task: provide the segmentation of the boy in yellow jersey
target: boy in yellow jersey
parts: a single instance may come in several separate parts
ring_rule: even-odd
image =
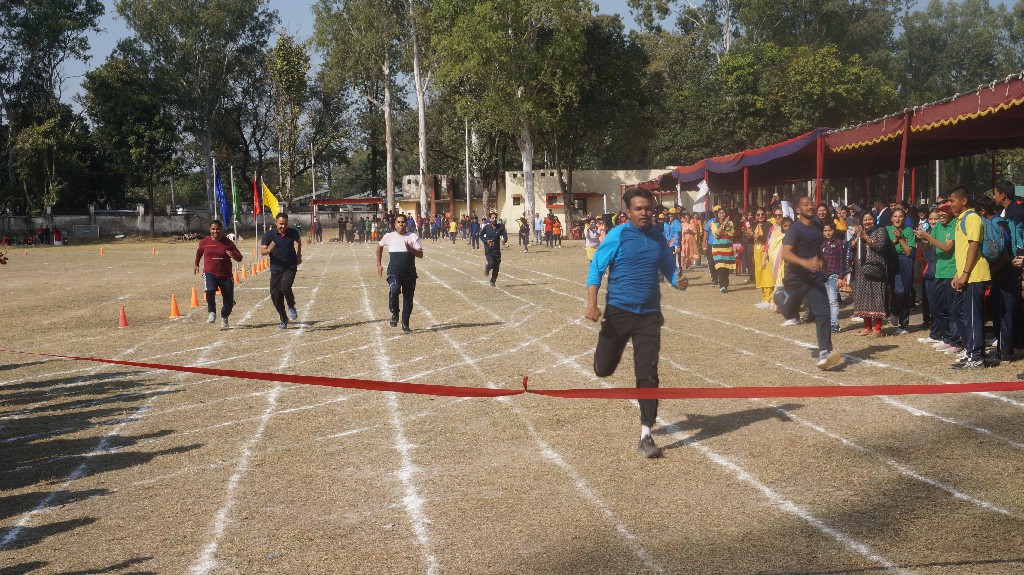
[[[956,219],[954,223],[956,272],[951,284],[958,297],[963,299],[960,317],[957,327],[963,337],[964,355],[958,362],[953,364],[953,369],[976,369],[998,365],[998,360],[985,360],[984,355],[984,329],[983,300],[985,291],[991,280],[990,263],[981,255],[981,242],[984,237],[984,230],[981,216],[972,209],[968,209],[967,189],[963,186],[958,186],[949,193],[949,202]]]

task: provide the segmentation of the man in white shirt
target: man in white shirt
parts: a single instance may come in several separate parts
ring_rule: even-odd
[[[422,258],[424,254],[420,238],[414,233],[407,232],[408,219],[404,214],[398,214],[394,222],[395,230],[384,235],[381,239],[376,250],[377,272],[379,278],[383,275],[382,258],[383,252],[386,247],[389,253],[387,280],[389,287],[389,309],[391,313],[390,326],[395,327],[398,323],[400,310],[401,312],[402,331],[406,333],[412,332],[409,325],[412,309],[417,276],[415,265],[415,258]],[[402,294],[402,306],[399,310],[399,294]]]

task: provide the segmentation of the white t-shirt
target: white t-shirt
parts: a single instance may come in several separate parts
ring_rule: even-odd
[[[416,278],[415,257],[408,249],[408,245],[418,250],[424,249],[420,239],[415,233],[408,233],[401,235],[397,232],[392,231],[384,235],[379,242],[379,246],[384,247],[389,254],[389,262],[387,268],[388,275],[410,278]]]

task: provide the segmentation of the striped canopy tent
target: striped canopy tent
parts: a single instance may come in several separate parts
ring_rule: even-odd
[[[863,177],[866,185],[867,176],[887,172],[903,174],[897,181],[897,198],[903,199],[907,166],[921,165],[930,160],[954,158],[992,152],[993,185],[995,178],[995,151],[1024,145],[1024,72],[978,88],[974,91],[913,108],[856,126],[838,130],[816,129],[788,140],[767,146],[703,160],[688,166],[677,167],[668,173],[680,182],[696,182],[704,179],[712,189],[743,189],[744,209],[748,209],[748,186],[762,186],[797,181],[816,180],[816,201],[821,202],[821,183],[822,179]]]

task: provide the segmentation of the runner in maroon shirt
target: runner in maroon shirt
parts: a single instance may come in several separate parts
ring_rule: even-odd
[[[231,259],[241,262],[243,257],[235,244],[230,240],[223,236],[223,224],[218,220],[214,220],[210,226],[210,236],[202,239],[199,244],[194,261],[194,274],[198,274],[200,260],[205,257],[203,271],[206,299],[208,306],[208,323],[214,323],[216,319],[216,292],[219,286],[223,296],[223,304],[221,312],[221,328],[230,327],[228,318],[234,305],[233,290],[233,266]]]

